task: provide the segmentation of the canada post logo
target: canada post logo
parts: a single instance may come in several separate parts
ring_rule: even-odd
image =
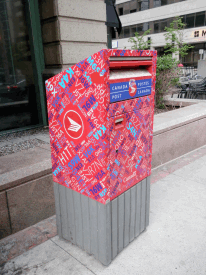
[[[129,82],[129,93],[131,97],[134,97],[136,93],[137,89],[137,87],[136,83],[134,79],[131,79]]]
[[[73,139],[78,139],[82,136],[84,128],[83,120],[82,119],[80,115],[75,111],[71,110],[70,110],[66,112],[64,116],[64,127],[67,134]]]

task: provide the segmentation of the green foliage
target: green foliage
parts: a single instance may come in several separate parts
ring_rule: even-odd
[[[179,82],[179,70],[178,65],[179,61],[171,56],[174,54],[179,54],[180,58],[180,62],[182,62],[182,58],[187,55],[189,49],[193,48],[193,46],[188,45],[185,43],[183,43],[183,32],[185,28],[186,24],[182,22],[181,17],[176,17],[169,27],[165,27],[165,34],[166,46],[164,47],[166,55],[165,53],[162,57],[157,57],[156,82],[155,104],[157,108],[165,108],[163,97],[165,94],[170,93]],[[135,33],[135,37],[131,37],[128,41],[132,43],[132,49],[144,50],[149,48],[152,42],[145,40],[145,36],[146,36],[150,33],[151,29],[149,29],[139,36],[139,33]]]
[[[186,24],[182,22],[182,17],[175,17],[175,18],[171,24],[170,22],[170,26],[165,28],[166,33],[164,34],[166,42],[165,49],[165,53],[174,53],[179,54],[180,60],[181,64],[182,63],[182,59],[187,55],[188,50],[194,48],[194,46],[189,45],[185,43],[183,43],[183,32],[186,26]]]
[[[145,50],[149,48],[150,48],[151,42],[151,40],[146,40],[145,42],[145,36],[147,36],[151,31],[151,29],[149,29],[146,31],[141,35],[137,32],[135,32],[135,37],[132,37],[127,40],[133,44],[131,48],[134,50],[138,49],[141,50]]]
[[[170,92],[173,87],[178,84],[179,78],[178,76],[179,72],[179,68],[177,67],[178,61],[172,57],[171,53],[167,55],[164,55],[160,57],[157,57],[156,81],[156,90],[155,99],[156,107],[161,108],[165,107],[164,106],[163,101],[163,95]]]
[[[164,56],[157,57],[157,72],[156,70],[157,76],[159,72],[163,70],[172,69],[173,67],[178,65],[178,61],[173,58],[171,54],[167,54],[169,55],[162,55]]]

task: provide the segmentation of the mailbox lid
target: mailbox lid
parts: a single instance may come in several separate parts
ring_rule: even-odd
[[[149,157],[150,153],[149,151],[151,140],[150,134],[151,130],[150,124],[152,115],[149,106],[135,111],[115,116],[110,118],[110,151],[109,160],[110,182],[110,196],[111,200],[118,196],[149,175],[150,171],[150,164],[151,158]]]
[[[130,68],[132,69],[120,69],[114,70],[112,69],[111,68],[109,77],[110,83],[111,83],[115,82],[111,80],[121,80],[135,78],[148,77],[152,77],[151,73],[147,70],[144,68],[138,68],[134,69]]]

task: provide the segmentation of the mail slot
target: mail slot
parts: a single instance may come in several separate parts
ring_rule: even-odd
[[[98,52],[46,81],[47,101],[50,135],[52,168],[56,210],[58,235],[87,251],[105,265],[109,264],[132,240],[145,230],[149,223],[149,203],[153,125],[156,65],[156,51],[105,50]]]

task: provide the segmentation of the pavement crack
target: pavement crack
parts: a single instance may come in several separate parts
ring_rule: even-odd
[[[95,273],[84,264],[81,262],[67,251],[56,243],[51,239],[50,239],[52,242],[64,251],[73,258],[86,268],[92,273],[95,275],[98,275]]]

